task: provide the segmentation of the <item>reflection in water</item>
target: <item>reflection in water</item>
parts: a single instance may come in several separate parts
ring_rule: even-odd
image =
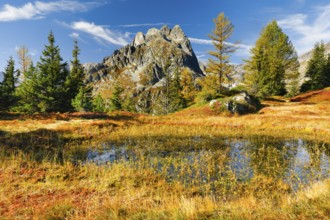
[[[130,147],[124,144],[119,146],[108,144],[103,144],[104,151],[96,150],[88,151],[87,162],[91,162],[101,165],[109,163],[128,163],[132,165],[143,169],[148,168],[152,168],[157,172],[165,175],[168,181],[179,181],[185,184],[192,184],[211,183],[215,188],[218,184],[224,186],[233,182],[244,182],[248,181],[257,175],[261,175],[278,180],[282,180],[290,185],[293,191],[304,185],[309,183],[330,177],[330,172],[329,157],[326,146],[308,142],[301,140],[280,141],[276,140],[272,141],[268,141],[264,139],[227,139],[229,140],[219,139],[218,142],[212,142],[211,147],[208,141],[205,145],[202,138],[185,140],[184,142],[191,145],[177,146],[172,150],[165,147],[160,149],[151,147],[146,149],[147,143],[133,145]],[[150,143],[150,146],[155,146],[162,143],[161,139],[158,143]],[[181,140],[176,143],[183,143]]]

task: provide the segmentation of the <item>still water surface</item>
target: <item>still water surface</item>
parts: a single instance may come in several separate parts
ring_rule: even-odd
[[[89,150],[85,159],[87,163],[95,163],[99,165],[110,165],[114,163],[127,163],[140,169],[152,169],[156,172],[164,175],[168,181],[179,181],[185,184],[194,184],[213,183],[238,182],[247,182],[257,175],[265,176],[276,180],[280,180],[290,185],[293,190],[310,183],[330,177],[330,150],[327,144],[309,142],[300,139],[294,140],[269,140],[266,138],[237,139],[233,138],[221,138],[209,140],[201,137],[185,138],[178,140],[165,141],[159,138],[145,140],[141,142],[117,143],[103,143],[97,148]]]

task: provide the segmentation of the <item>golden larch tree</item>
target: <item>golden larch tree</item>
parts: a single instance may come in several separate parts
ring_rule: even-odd
[[[230,54],[237,50],[237,44],[230,43],[227,41],[230,37],[234,31],[234,27],[227,17],[225,17],[224,13],[220,13],[218,17],[213,20],[215,24],[215,28],[209,36],[213,42],[214,48],[215,46],[215,51],[211,51],[208,53],[216,59],[209,59],[209,63],[206,70],[209,73],[213,74],[218,75],[219,85],[219,93],[221,93],[223,84],[224,80],[225,82],[225,78],[231,71],[233,67],[229,64]]]

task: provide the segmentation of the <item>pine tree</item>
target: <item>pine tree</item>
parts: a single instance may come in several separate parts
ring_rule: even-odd
[[[9,110],[11,106],[15,104],[16,99],[15,95],[16,85],[19,76],[19,72],[15,70],[15,62],[11,56],[10,58],[4,72],[3,79],[3,80],[0,84],[0,110]]]
[[[323,42],[316,44],[313,50],[312,58],[309,60],[306,74],[304,75],[310,79],[302,85],[301,91],[304,92],[310,90],[314,90],[321,89],[329,85],[328,76],[327,77],[328,69],[328,58],[326,57],[325,50],[325,46]]]
[[[16,93],[18,98],[18,103],[16,107],[15,105],[15,110],[19,112],[31,113],[38,112],[39,108],[38,107],[39,102],[37,86],[35,83],[36,79],[36,69],[33,64],[32,62],[27,70],[24,74],[24,79],[21,83],[17,89]]]
[[[80,88],[85,86],[84,83],[85,74],[84,73],[84,69],[79,59],[80,51],[77,40],[75,40],[74,43],[74,48],[72,52],[72,57],[70,74],[67,81],[68,93],[68,100],[71,100],[75,98],[80,91]],[[72,103],[68,103],[67,109],[70,109],[70,104]],[[83,88],[82,90],[88,90],[87,88]]]
[[[98,94],[93,98],[92,103],[92,110],[95,112],[100,112],[102,113],[106,111],[105,102],[100,93]]]
[[[218,76],[212,74],[208,74],[208,75],[202,78],[200,78],[197,80],[197,84],[203,89],[199,92],[197,97],[200,102],[204,103],[212,100],[213,99],[219,98],[219,96],[218,89],[220,85],[219,84]]]
[[[182,94],[187,104],[192,103],[194,99],[196,91],[194,83],[194,79],[192,74],[190,70],[186,68],[181,72],[180,86],[181,84],[182,90]]]
[[[169,86],[169,112],[171,113],[177,111],[186,107],[186,101],[183,96],[182,91],[183,89],[180,83],[180,75],[178,71],[176,71],[172,80],[170,81],[171,83]]]
[[[73,106],[75,111],[82,112],[84,112],[92,110],[92,101],[91,92],[92,88],[90,87],[80,86],[79,91],[75,98],[73,99],[72,100],[72,106]]]
[[[293,72],[298,72],[299,63],[298,62],[298,58],[294,48],[287,35],[283,33],[280,27],[278,26],[276,21],[273,21],[265,27],[256,43],[254,48],[251,49],[251,59],[246,61],[245,69],[247,73],[245,83],[250,91],[260,97],[275,95],[282,95],[286,93],[286,87],[285,80],[292,80],[289,76],[294,76]]]
[[[122,110],[121,97],[120,97],[123,91],[123,89],[120,85],[116,84],[118,85],[115,85],[114,90],[113,89],[112,95],[110,99],[110,109],[111,111]]]
[[[39,62],[37,63],[37,67],[36,76],[32,78],[34,79],[34,88],[37,92],[38,100],[37,99],[39,112],[62,112],[67,111],[66,107],[68,102],[71,102],[67,94],[68,90],[66,82],[67,82],[69,73],[66,62],[62,63],[62,58],[60,54],[60,48],[55,45],[55,40],[54,36],[51,31],[48,37],[49,45],[46,45]]]
[[[330,54],[328,54],[327,59],[327,61],[326,73],[325,82],[326,80],[325,86],[328,87],[330,86]]]
[[[215,27],[212,34],[208,36],[213,40],[213,44],[216,50],[208,53],[217,60],[209,59],[209,64],[206,71],[212,74],[218,75],[219,84],[218,93],[222,93],[222,87],[227,75],[233,70],[229,63],[230,54],[236,51],[237,45],[226,42],[229,39],[233,32],[234,28],[232,24],[229,19],[225,17],[224,13],[220,13],[216,19],[214,19]]]

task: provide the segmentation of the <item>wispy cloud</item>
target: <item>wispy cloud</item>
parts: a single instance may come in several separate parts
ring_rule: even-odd
[[[241,54],[243,56],[249,55],[249,52],[252,47],[252,46],[239,43],[238,44],[234,44],[229,42],[225,42],[225,44],[233,46],[237,46],[237,50],[236,54]],[[189,41],[190,39],[191,43],[205,45],[213,45],[213,41],[212,40],[204,39],[193,38],[189,38]]]
[[[44,18],[48,14],[55,12],[67,11],[72,12],[77,12],[86,11],[93,7],[99,6],[102,3],[94,2],[88,2],[82,3],[78,1],[70,0],[61,0],[59,1],[47,2],[37,1],[33,3],[29,2],[22,6],[18,7],[8,4],[3,5],[0,11],[0,22],[8,22],[20,20],[27,20]]]
[[[106,45],[111,44],[122,46],[127,45],[130,39],[129,40],[129,35],[128,33],[124,33],[124,34],[111,30],[101,25],[97,25],[90,22],[80,21],[78,22],[74,22],[69,25],[68,26],[74,30],[76,31],[80,31],[88,34],[92,36],[100,43],[106,46]]]
[[[159,26],[170,25],[170,23],[144,23],[142,24],[130,24],[122,25],[118,25],[118,27],[128,28],[137,27],[148,27]]]
[[[74,32],[69,35],[71,38],[78,39],[80,35],[78,33]]]
[[[296,14],[290,15],[279,21],[278,23],[283,29],[287,30],[292,37],[293,41],[295,44],[297,50],[300,54],[305,52],[309,50],[313,47],[315,43],[322,40],[325,41],[329,41],[330,37],[330,22],[329,24],[330,16],[330,4],[319,7],[315,8],[317,17],[310,18],[310,15],[306,14]]]
[[[213,45],[213,41],[211,40],[202,39],[194,38],[189,38],[190,42],[193,43],[198,44],[209,45]]]

